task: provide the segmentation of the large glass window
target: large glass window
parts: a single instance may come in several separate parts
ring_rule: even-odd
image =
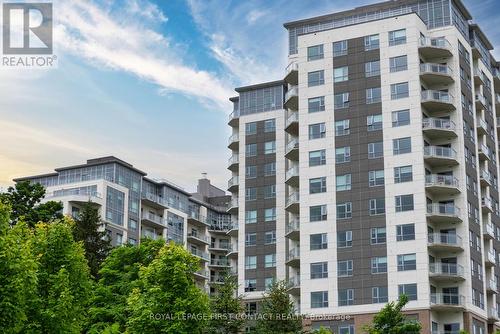
[[[410,123],[410,111],[408,110],[399,110],[401,111],[396,111],[392,112],[392,125],[393,127],[397,127],[407,125],[411,124]]]
[[[336,191],[342,191],[351,190],[351,174],[346,174],[344,175],[337,175],[336,178]]]
[[[411,182],[412,180],[412,166],[403,166],[399,167],[395,167],[394,170],[394,182],[396,183]]]
[[[366,103],[368,104],[377,103],[381,101],[381,88],[379,87],[375,87],[377,88],[370,88],[366,89]]]
[[[337,219],[347,219],[352,218],[352,204],[351,202],[347,202],[345,203],[340,203],[336,205],[337,213]]]
[[[334,42],[333,45],[333,55],[334,57],[346,55],[348,51],[348,44],[347,40],[342,40],[344,41]]]
[[[374,227],[376,228],[371,228],[371,244],[382,244],[386,243],[387,238],[386,229],[385,227]]]
[[[324,138],[326,135],[326,128],[325,123],[318,123],[316,124],[310,124],[309,127],[309,139],[315,139]]]
[[[372,34],[374,35],[367,36],[366,35],[364,39],[365,51],[378,49],[379,47],[379,35],[377,34]]]
[[[338,305],[340,306],[344,306],[353,305],[354,303],[354,289],[339,289],[338,292]],[[340,330],[339,333],[341,333]]]
[[[389,34],[389,46],[404,44],[406,43],[406,30],[404,29],[399,29],[401,30],[390,31]]]
[[[245,236],[245,246],[256,246],[257,238],[257,237],[256,233],[246,233]]]
[[[390,60],[390,72],[396,72],[403,71],[407,70],[408,67],[407,62],[407,56],[405,55],[402,56],[392,57],[388,60]]]
[[[345,162],[350,162],[351,158],[351,156],[350,147],[349,146],[345,147],[335,148],[335,160],[336,164],[347,163]]]
[[[401,83],[391,84],[391,99],[393,100],[397,99],[406,98],[409,96],[409,87],[408,82],[405,82]]]
[[[344,136],[350,134],[350,120],[348,119],[344,120],[338,121],[335,122],[335,135],[338,136]]]
[[[265,255],[265,268],[269,268],[276,267],[276,255],[274,252],[273,254],[269,254]]]
[[[323,59],[324,56],[323,45],[315,45],[317,46],[312,46],[307,48],[308,61]]]
[[[124,201],[125,195],[124,193],[114,188],[107,186],[106,191],[106,221],[118,225],[123,226],[124,222],[124,215],[125,205]]]
[[[404,294],[409,298],[407,299],[411,301],[413,300],[417,300],[417,284],[415,283],[411,283],[413,284],[404,284],[398,285],[398,290],[399,296],[403,295]]]
[[[396,231],[397,241],[415,240],[415,226],[412,222],[412,224],[405,224],[397,225],[396,227]]]
[[[276,219],[276,208],[274,207],[272,208],[266,208],[265,211],[265,220],[266,222],[275,221]]]
[[[245,156],[248,157],[252,157],[257,155],[257,144],[246,144],[245,152]]]
[[[335,94],[334,97],[334,109],[339,109],[348,108],[349,106],[349,93],[347,92],[343,93]]]
[[[409,194],[407,195],[403,195],[395,196],[395,206],[396,212],[399,212],[410,211],[414,210],[414,203],[413,194]]]
[[[365,77],[371,77],[380,75],[380,62],[378,59],[377,61],[373,61],[365,63]]]
[[[370,187],[383,186],[384,184],[384,170],[376,170],[374,171],[369,171],[369,185]]]
[[[373,143],[369,143],[368,146],[368,158],[371,159],[382,157],[383,157],[383,142],[377,142]]]
[[[315,279],[326,278],[328,277],[328,263],[326,262],[318,262],[314,263],[310,263],[310,268],[311,276],[310,274],[311,279]]]
[[[403,271],[416,270],[416,255],[417,254],[413,253],[412,254],[408,254],[398,255],[397,257],[398,271]]]
[[[326,150],[319,150],[317,151],[313,151],[309,152],[309,165],[310,167],[314,166],[325,165],[326,163]]]
[[[338,248],[343,248],[352,247],[352,231],[340,231],[338,232],[337,233],[337,244]]]
[[[309,180],[309,190],[310,194],[313,194],[326,192],[326,177],[322,177],[318,178],[314,178]]]
[[[393,154],[396,155],[408,153],[411,153],[411,137],[407,137],[403,138],[393,139]]]
[[[316,206],[311,206],[309,212],[310,210],[310,221],[313,222],[319,221],[323,221],[327,220],[327,206],[325,205],[318,205]]]
[[[271,154],[276,153],[276,142],[274,141],[264,142],[264,153],[267,154]]]
[[[348,79],[348,66],[343,66],[345,67],[335,68],[334,71],[334,82],[340,82],[347,81]]]
[[[248,135],[256,134],[257,132],[257,123],[255,122],[245,123],[245,134]]]
[[[257,257],[255,256],[246,256],[245,259],[245,269],[256,269],[257,265]]]
[[[387,303],[388,301],[388,288],[386,287],[372,287],[372,303],[376,304],[377,303]]]
[[[387,273],[387,257],[375,257],[371,259],[371,270],[372,274]]]
[[[385,199],[383,198],[379,198],[377,199],[370,199],[369,202],[369,214],[372,215],[384,214],[385,212]]]
[[[324,71],[322,70],[318,70],[320,71],[309,72],[308,75],[308,86],[311,87],[321,85],[325,84],[324,83]]]
[[[338,273],[338,277],[349,277],[353,275],[353,260],[341,260],[343,261],[338,261],[337,266]]]
[[[325,110],[325,103],[324,96],[320,96],[320,97],[309,98],[308,101],[308,112],[311,113],[323,111]]]
[[[367,116],[367,131],[372,131],[381,130],[383,126],[382,115],[383,114],[377,114],[375,115],[371,115]]]
[[[257,223],[257,211],[255,210],[248,210],[250,211],[245,211],[245,223],[248,224]]]
[[[326,233],[322,233],[320,234],[311,234],[310,237],[310,250],[316,250],[327,249],[328,247],[327,235]]]
[[[321,308],[328,307],[328,291],[321,291],[317,292],[311,292],[311,308]]]
[[[275,121],[275,119],[271,119],[269,120],[265,120],[264,123],[264,132],[268,133],[269,132],[275,132],[276,128]]]

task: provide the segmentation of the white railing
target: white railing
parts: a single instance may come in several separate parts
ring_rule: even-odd
[[[285,179],[287,180],[292,177],[300,175],[299,174],[299,168],[298,166],[294,166],[290,168],[286,171]]]
[[[300,257],[300,249],[298,248],[294,248],[290,250],[287,255],[287,259],[285,260],[289,261],[297,259],[301,258]]]
[[[288,285],[289,289],[291,288],[295,288],[300,287],[300,276],[293,276],[295,277],[290,277],[288,280]]]
[[[167,207],[168,205],[168,200],[165,199],[157,195],[151,193],[145,192],[142,193],[142,198],[161,205]]]
[[[299,194],[300,193],[296,192],[288,196],[288,198],[286,200],[286,206],[288,206],[292,204],[300,202],[299,201]]]
[[[291,86],[289,90],[286,92],[284,100],[285,102],[289,100],[290,98],[294,97],[298,97],[299,93],[299,89],[298,86]]]
[[[228,180],[228,188],[232,188],[231,187],[239,185],[239,180],[238,176],[233,176],[232,178]]]
[[[430,296],[430,300],[431,304],[446,305],[452,305],[463,306],[465,302],[465,298],[464,296],[459,294],[445,293],[431,293]]]
[[[71,189],[63,190],[65,189],[61,190],[57,190],[50,193],[46,193],[44,197],[45,198],[54,198],[72,196],[84,196],[90,198],[96,198],[101,199],[103,198],[101,193],[96,191],[92,191],[76,189]]]
[[[200,250],[196,249],[190,249],[190,253],[203,259],[208,260],[209,258],[208,254]]]
[[[419,41],[419,42],[420,47],[434,47],[447,49],[451,49],[451,45],[447,39],[443,37],[435,38],[421,37]]]
[[[293,123],[296,122],[298,122],[299,119],[298,112],[291,112],[288,117],[286,121],[286,126],[288,126]]]
[[[420,64],[420,72],[423,73],[432,73],[450,75],[453,73],[450,67],[446,65],[433,63],[424,63]]]
[[[142,215],[142,219],[151,221],[158,224],[165,226],[167,225],[166,220],[159,216],[153,213],[149,212],[143,212]]]
[[[492,207],[492,199],[490,197],[486,196],[485,196],[481,198],[481,202],[482,206],[485,206],[491,209]]]
[[[440,157],[445,158],[456,159],[457,155],[457,152],[453,149],[448,147],[434,146],[425,146],[424,149],[424,156],[431,157]]]
[[[425,90],[421,92],[421,97],[423,101],[434,101],[453,104],[454,103],[454,99],[452,95],[450,93],[446,92],[439,91],[433,90]]]
[[[231,121],[234,119],[240,118],[239,117],[239,110],[234,110],[236,111],[231,112],[228,117],[228,120]]]
[[[297,138],[295,138],[293,139],[287,143],[286,149],[286,153],[287,153],[299,147],[299,142]]]
[[[486,182],[491,183],[491,177],[490,173],[486,170],[485,169],[481,169],[480,174],[480,178],[484,179]]]
[[[494,225],[490,222],[484,224],[484,232],[492,237],[495,237],[495,229]]]
[[[431,175],[426,175],[425,178],[426,186],[443,186],[454,187],[458,188],[459,186],[458,179],[451,175],[447,175],[429,174]]]
[[[236,164],[239,163],[239,157],[238,155],[235,155],[231,156],[228,160],[228,165]]]
[[[456,246],[461,247],[462,245],[462,238],[459,236],[455,234],[441,233],[432,233],[428,235],[428,243],[432,245],[443,245]]]
[[[486,106],[487,104],[486,99],[483,94],[479,93],[475,95],[475,100],[476,102],[480,102],[483,106]]]
[[[230,136],[228,140],[228,144],[231,144],[239,141],[239,136],[238,134],[234,134]]]
[[[205,242],[209,242],[210,240],[210,238],[208,236],[204,235],[202,235],[197,232],[192,231],[187,234],[188,237],[197,238],[195,239],[201,240]]]
[[[454,276],[463,277],[464,275],[464,270],[463,266],[457,264],[449,263],[433,263],[429,264],[429,271],[430,273],[436,275],[445,276],[456,277]]]
[[[294,62],[289,63],[286,68],[285,71],[285,75],[287,75],[294,71],[298,71],[298,63],[296,61],[292,61]]]
[[[496,263],[496,257],[494,252],[490,251],[487,252],[487,257],[488,261],[492,263]]]
[[[286,234],[296,231],[299,231],[300,229],[300,220],[297,218],[295,218],[287,224],[286,229]]]
[[[427,204],[427,212],[428,214],[437,215],[456,216],[457,218],[460,214],[460,208],[452,204],[431,203],[433,204]]]
[[[422,123],[423,129],[433,129],[448,130],[455,131],[456,127],[455,123],[453,121],[445,119],[435,118],[424,118]]]

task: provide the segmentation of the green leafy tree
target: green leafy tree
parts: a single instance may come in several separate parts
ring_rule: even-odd
[[[320,327],[320,328],[311,332],[313,334],[332,334],[332,331],[329,329],[325,327],[321,326]]]
[[[206,318],[209,314],[209,297],[194,284],[193,273],[199,269],[199,260],[185,250],[182,246],[171,243],[162,247],[157,257],[146,267],[140,269],[139,288],[134,288],[128,300],[130,316],[127,322],[127,332],[132,333],[201,333],[206,326]]]
[[[75,223],[73,231],[73,236],[76,241],[82,241],[89,267],[91,275],[97,278],[99,269],[102,263],[108,254],[111,248],[111,243],[104,230],[98,231],[102,224],[97,206],[93,203],[89,201],[83,205],[78,216],[74,219]]]
[[[302,333],[302,318],[296,314],[294,304],[288,292],[288,284],[284,281],[275,281],[265,295],[261,303],[261,315],[257,321],[257,332],[265,334],[278,333]]]
[[[133,246],[129,244],[124,246],[113,248],[103,263],[99,273],[99,280],[95,287],[88,313],[88,320],[86,328],[89,333],[123,333],[126,329],[126,323],[128,315],[127,304],[127,299],[134,287],[138,287],[139,271],[142,266],[148,266],[156,257],[159,251],[166,243],[162,240],[143,239],[139,245]]]
[[[10,217],[10,208],[0,202],[0,333],[21,333],[28,319],[31,302],[36,297],[37,273],[38,265],[32,249],[33,233],[23,221],[12,228],[9,227]]]
[[[43,186],[37,183],[32,183],[28,181],[17,182],[16,187],[9,187],[7,192],[0,194],[0,202],[10,206],[12,211],[10,216],[12,226],[21,220],[25,221],[30,227],[34,227],[37,222],[49,222],[53,220],[62,218],[61,212],[63,208],[62,202],[49,201],[45,203],[39,204],[45,195],[45,190]]]
[[[245,322],[243,318],[239,315],[243,314],[245,310],[243,304],[242,296],[238,296],[237,293],[238,285],[236,276],[232,275],[227,271],[223,276],[223,284],[220,285],[215,296],[211,298],[211,313],[216,316],[211,318],[208,328],[208,333],[222,333],[226,334],[239,333]]]
[[[420,333],[421,325],[418,321],[408,319],[401,311],[408,302],[408,298],[406,295],[402,295],[397,302],[388,303],[381,311],[375,315],[371,324],[363,327],[363,330],[368,334],[397,334]]]

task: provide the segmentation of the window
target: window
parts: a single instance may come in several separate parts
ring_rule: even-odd
[[[368,158],[371,159],[382,157],[383,157],[383,142],[377,142],[373,143],[369,143],[368,146]]]
[[[412,166],[403,166],[399,167],[395,167],[394,170],[394,182],[396,183],[411,182],[412,180]]]
[[[343,325],[338,327],[338,334],[355,334],[354,325]]]
[[[128,238],[128,243],[131,245],[135,245],[137,244],[137,240],[134,238]]]
[[[276,142],[274,141],[268,141],[270,142],[265,142],[264,149],[264,153],[267,154],[272,154],[276,152]]]
[[[264,199],[276,198],[276,185],[267,185],[269,186],[264,186]]]
[[[347,118],[347,120],[336,121],[335,124],[335,136],[342,136],[349,135],[350,133],[350,122]]]
[[[371,229],[371,244],[382,244],[386,243],[386,228],[384,227],[376,227]]]
[[[374,215],[383,214],[385,213],[385,200],[384,198],[381,198],[377,199],[370,199],[369,204],[369,211],[370,215]]]
[[[365,51],[371,50],[378,49],[379,47],[379,35],[377,34],[373,34],[375,35],[365,36],[364,38]]]
[[[340,82],[347,81],[348,79],[348,66],[343,66],[345,67],[335,68],[334,71],[334,82]]]
[[[133,230],[136,230],[137,228],[137,221],[134,219],[129,219],[129,228]]]
[[[377,88],[370,88],[366,89],[366,104],[369,104],[381,102],[381,88],[379,87],[375,87]]]
[[[408,82],[404,82],[404,83],[391,84],[391,99],[393,100],[397,99],[406,98],[409,96],[409,87]]]
[[[257,174],[257,168],[254,164],[253,166],[246,166],[245,171],[245,175],[247,179],[256,178]]]
[[[326,128],[325,123],[316,123],[318,124],[313,124],[309,125],[309,137],[310,141],[312,139],[325,138],[326,132]]]
[[[252,157],[257,155],[257,144],[246,144],[246,146],[245,153],[246,157]]]
[[[323,45],[315,45],[317,46],[312,46],[307,48],[307,51],[308,61],[318,60],[319,59],[323,59],[324,55]]]
[[[374,171],[369,171],[369,186],[372,187],[379,186],[383,186],[384,184],[384,170],[378,170]]]
[[[274,207],[272,208],[266,208],[265,211],[265,222],[275,221],[276,219],[276,208]]]
[[[338,302],[339,306],[344,306],[353,305],[354,303],[354,289],[339,289],[338,292]]]
[[[319,308],[328,307],[328,291],[321,291],[317,292],[311,292],[311,308]]]
[[[309,72],[308,75],[308,87],[310,87],[322,85],[324,84],[324,71],[322,70],[318,70],[320,71]]]
[[[336,208],[337,210],[337,219],[347,219],[352,218],[352,203],[350,202],[345,202],[347,203],[343,203],[337,204]]]
[[[257,290],[256,289],[256,279],[248,279],[246,280],[245,281],[245,292],[249,292]]]
[[[335,160],[336,164],[347,163],[345,162],[350,162],[351,158],[350,147],[339,147],[341,148],[336,148],[335,153]]]
[[[372,303],[376,304],[377,303],[384,303],[388,302],[388,288],[386,287],[372,287]]]
[[[378,59],[377,61],[373,61],[365,63],[365,77],[371,77],[380,75],[380,62]]]
[[[265,242],[263,242],[267,245],[271,244],[275,244],[276,242],[276,231],[269,231],[265,233]]]
[[[416,255],[417,254],[413,253],[412,254],[408,254],[398,255],[397,257],[398,271],[401,271],[416,270]]]
[[[265,285],[265,286],[266,291],[269,291],[274,283],[275,282],[275,278],[273,277],[266,277],[264,281]]]
[[[389,34],[389,46],[404,44],[406,43],[406,31],[405,29],[401,29],[401,30],[390,31]]]
[[[322,177],[318,178],[314,178],[309,180],[309,190],[310,194],[313,194],[326,192],[326,177]]]
[[[344,41],[334,42],[333,45],[333,55],[334,57],[339,56],[346,55],[348,50],[348,44],[347,40],[342,40]]]
[[[351,190],[351,174],[346,174],[344,175],[340,175],[336,176],[336,191],[342,191]]]
[[[274,162],[270,163],[268,163],[264,165],[264,176],[271,176],[276,174],[276,163]]]
[[[327,236],[326,232],[321,234],[311,234],[310,237],[310,250],[316,250],[327,249],[328,247],[327,240]]]
[[[246,211],[245,214],[245,223],[248,224],[256,223],[257,221],[257,212],[256,210],[252,210],[250,211]]]
[[[246,188],[245,191],[245,200],[247,201],[251,201],[256,200],[257,196],[257,188]]]
[[[390,58],[390,72],[396,72],[403,71],[407,70],[407,56],[405,55],[401,56],[393,57]]]
[[[338,261],[337,267],[338,269],[338,277],[349,277],[353,275],[353,261],[351,260],[344,260],[342,261]]]
[[[269,254],[265,255],[265,268],[269,268],[276,267],[276,255],[274,252],[273,254]]]
[[[376,115],[371,115],[367,116],[367,131],[372,131],[381,130],[383,125],[382,120],[382,114],[378,114]]]
[[[309,152],[309,165],[310,167],[314,166],[325,165],[326,163],[326,151],[324,150],[320,150],[316,151],[313,151]]]
[[[256,233],[246,233],[245,238],[245,246],[256,246],[256,244],[257,238]]]
[[[393,154],[396,155],[408,153],[411,153],[411,137],[407,137],[403,138],[393,139]]]
[[[255,256],[246,256],[245,259],[245,269],[256,269],[257,263],[257,257]]]
[[[245,126],[245,134],[248,135],[256,134],[257,132],[257,124],[256,122],[252,122],[250,123],[246,123]]]
[[[413,224],[404,224],[400,225],[396,225],[396,231],[397,241],[415,240],[415,225]]]
[[[411,301],[413,300],[417,300],[417,284],[415,283],[411,283],[413,284],[404,284],[398,285],[398,292],[399,296],[403,295],[404,294],[409,298],[407,299]]]
[[[271,120],[265,120],[264,123],[264,132],[268,133],[269,132],[275,132],[276,129],[275,124],[275,120],[273,119],[269,119]]]
[[[116,245],[122,245],[123,243],[123,235],[119,233],[117,233],[116,236]]]
[[[409,194],[407,195],[403,195],[395,196],[395,202],[396,212],[399,212],[410,211],[414,210],[414,201],[413,194]]]
[[[387,273],[387,257],[375,257],[371,259],[371,274]]]
[[[352,247],[352,231],[339,231],[341,232],[337,232],[337,244],[338,248],[343,248]]]
[[[325,205],[319,205],[317,206],[311,206],[309,212],[310,210],[310,221],[313,222],[319,221],[323,221],[327,220],[327,206]]]
[[[348,92],[344,93],[334,94],[334,109],[338,109],[347,108],[349,107],[349,93]]]
[[[408,110],[399,110],[401,111],[396,111],[392,112],[392,125],[393,127],[397,127],[407,125],[411,124],[410,123],[410,111]]]
[[[318,97],[310,98],[308,100],[308,112],[311,113],[325,111],[325,103],[324,96],[320,96],[322,97]]]
[[[326,262],[318,262],[316,263],[311,263],[310,265],[311,279],[315,279],[326,278],[328,277],[328,263]]]

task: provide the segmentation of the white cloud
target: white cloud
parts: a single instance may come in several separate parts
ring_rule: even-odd
[[[268,12],[264,10],[260,10],[256,9],[255,10],[251,10],[248,14],[247,20],[249,24],[253,24],[261,18],[268,14]]]
[[[168,21],[168,19],[162,11],[158,7],[158,6],[147,1],[139,0],[127,0],[125,7],[126,11],[131,14],[138,16],[140,16],[152,21],[156,21],[164,23]]]

